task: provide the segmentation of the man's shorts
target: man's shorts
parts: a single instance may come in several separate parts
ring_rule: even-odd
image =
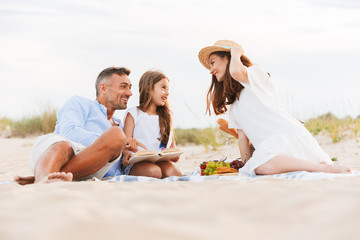
[[[49,134],[37,137],[33,146],[30,160],[30,164],[31,172],[34,173],[35,166],[37,161],[42,154],[53,144],[57,142],[64,141],[66,141],[71,146],[73,150],[75,155],[76,155],[84,149],[86,148],[86,147],[79,143],[74,142],[60,135],[52,133]],[[76,180],[86,180],[95,177],[99,179],[102,179],[103,177],[111,167],[112,165],[118,161],[119,161],[120,157],[120,155],[118,158],[114,160],[110,163],[105,164],[103,168],[94,173],[84,177]]]

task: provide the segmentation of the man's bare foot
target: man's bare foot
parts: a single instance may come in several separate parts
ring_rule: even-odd
[[[49,183],[61,181],[71,182],[73,178],[73,174],[70,172],[67,173],[63,172],[53,172],[55,173],[50,173],[46,176],[40,179],[35,181],[35,183]]]
[[[54,172],[56,173],[51,173],[48,175],[48,179],[51,180],[59,179],[63,181],[70,181],[68,182],[72,181],[73,177],[73,174],[70,172],[67,173],[63,172]]]
[[[21,185],[33,184],[35,181],[35,176],[28,176],[24,177],[20,176],[15,176],[14,179],[14,181]]]

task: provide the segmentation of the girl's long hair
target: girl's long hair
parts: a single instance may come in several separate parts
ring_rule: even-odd
[[[212,74],[212,81],[209,89],[207,95],[207,106],[206,113],[208,112],[211,116],[210,105],[212,105],[214,112],[217,115],[225,113],[227,109],[226,105],[231,104],[236,100],[244,87],[237,81],[232,78],[230,74],[229,67],[231,57],[230,53],[220,51],[212,53],[222,58],[226,57],[228,59],[228,63],[226,69],[226,71],[221,82],[217,81],[216,76]],[[242,55],[240,59],[244,66],[249,67],[253,65],[249,58],[243,55]]]
[[[146,112],[150,106],[152,102],[151,100],[150,91],[154,89],[154,85],[158,82],[165,78],[168,79],[161,71],[155,71],[151,70],[153,71],[148,71],[144,73],[140,79],[139,84],[139,92],[140,96],[138,109],[144,112]],[[159,117],[160,137],[159,139],[164,146],[166,146],[168,142],[171,129],[172,122],[171,113],[167,100],[164,106],[157,106],[156,111]]]

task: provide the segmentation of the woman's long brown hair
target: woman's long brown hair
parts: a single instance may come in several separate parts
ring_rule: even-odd
[[[211,116],[210,105],[214,106],[213,107],[214,113],[217,115],[225,113],[227,109],[226,105],[232,104],[238,97],[244,87],[237,81],[232,78],[230,74],[229,67],[231,57],[230,53],[221,51],[219,52],[215,52],[210,55],[214,54],[222,58],[226,57],[228,59],[228,63],[226,69],[226,71],[221,82],[217,81],[216,76],[212,74],[212,81],[209,90],[207,94],[207,106],[206,113],[208,112]],[[243,64],[247,67],[249,67],[253,65],[249,58],[243,55],[242,55],[240,59]]]
[[[139,92],[140,96],[138,109],[144,112],[146,112],[150,106],[152,102],[151,100],[150,91],[153,90],[155,84],[163,79],[169,79],[162,72],[158,71],[147,71],[141,76],[139,83]],[[167,100],[164,106],[157,106],[156,111],[159,117],[160,136],[160,140],[163,145],[166,146],[169,139],[171,128],[172,123],[171,112]]]

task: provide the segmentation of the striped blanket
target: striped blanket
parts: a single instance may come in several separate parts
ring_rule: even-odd
[[[185,181],[200,182],[218,180],[237,180],[241,181],[246,182],[252,181],[260,179],[271,179],[276,178],[276,179],[299,180],[310,180],[331,179],[339,177],[358,176],[360,175],[360,171],[353,171],[352,173],[342,174],[334,174],[330,173],[314,172],[298,171],[296,172],[292,172],[280,174],[272,175],[241,176],[238,175],[226,176],[213,175],[209,176],[200,176],[199,172],[194,172],[184,173],[184,176],[178,177],[170,177],[163,179],[159,179],[148,177],[137,176],[123,175],[113,177],[109,177],[101,180],[96,178],[90,179],[93,181],[118,182],[168,182]],[[4,181],[0,183],[1,184],[14,184],[14,181]]]
[[[159,179],[147,177],[135,176],[123,175],[112,177],[106,178],[101,181],[115,182],[166,182],[187,181],[200,182],[216,180],[220,179],[223,180],[237,180],[245,182],[253,181],[258,179],[271,178],[283,179],[294,180],[311,180],[328,179],[332,179],[337,177],[341,177],[354,176],[360,175],[360,171],[355,171],[351,173],[343,174],[334,174],[330,173],[314,172],[299,171],[295,172],[291,172],[282,174],[270,175],[243,176],[236,175],[228,176],[210,175],[212,176],[200,176],[199,172],[184,173],[184,176],[178,177],[170,177],[163,179]],[[92,179],[96,181],[100,181],[99,179]]]

